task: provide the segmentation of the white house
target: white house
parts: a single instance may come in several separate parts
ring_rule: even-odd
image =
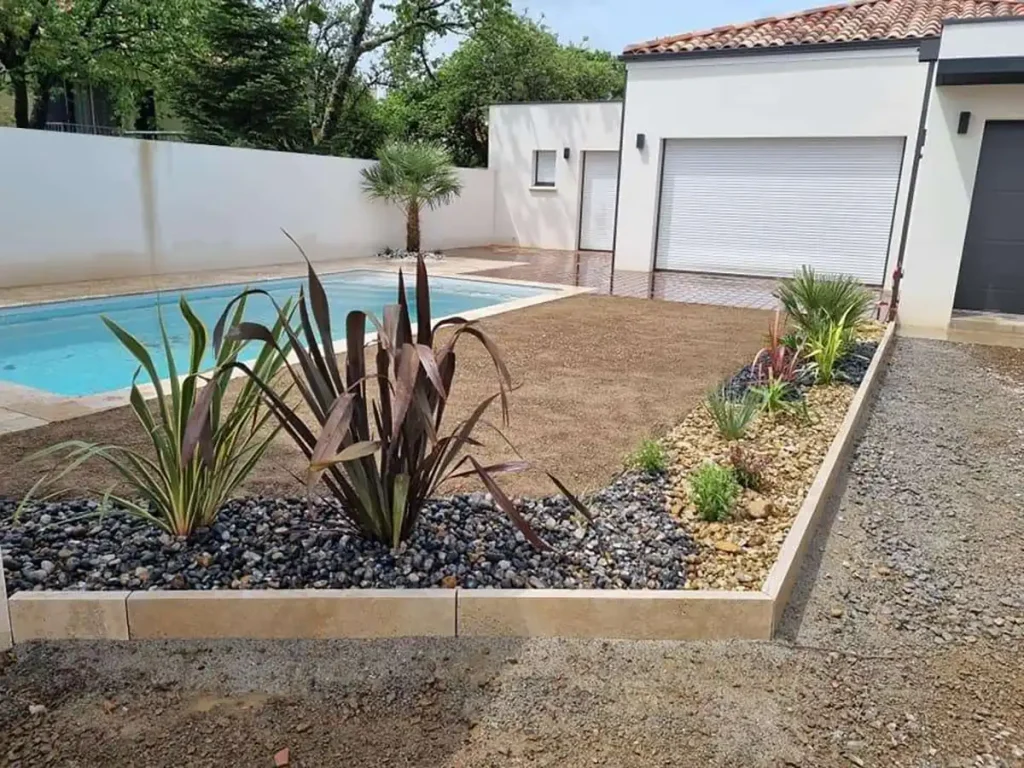
[[[943,337],[956,310],[1024,314],[1024,0],[860,0],[851,3],[656,40],[626,48],[627,83],[624,103],[499,106],[491,114],[491,167],[495,174],[498,234],[526,246],[612,250],[615,274],[684,271],[763,276],[785,276],[804,264],[855,275],[870,284],[890,286],[899,272],[900,321],[907,330]]]

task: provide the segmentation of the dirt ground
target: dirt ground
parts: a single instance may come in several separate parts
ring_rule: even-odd
[[[511,426],[505,433],[527,460],[555,472],[572,490],[582,493],[602,487],[622,466],[623,458],[644,438],[667,430],[697,403],[706,390],[753,357],[767,330],[771,315],[762,311],[621,298],[580,296],[500,315],[481,322],[498,344],[516,383],[522,385],[511,396]],[[0,437],[0,497],[21,498],[39,477],[40,468],[18,463],[24,456],[61,441],[73,439],[122,444],[141,449],[147,448],[133,413],[126,407]],[[498,390],[495,370],[480,346],[468,339],[460,354],[448,422],[468,415],[480,401]],[[238,495],[300,495],[303,491],[293,477],[303,471],[300,453],[283,434],[278,437]],[[97,463],[65,477],[65,486],[80,495],[85,487],[99,494],[117,484],[117,476],[109,466]],[[536,473],[503,477],[502,484],[508,492],[521,495],[546,495],[554,491],[544,476]],[[475,454],[499,462],[513,457],[500,438],[481,430],[486,449]],[[477,488],[470,480],[441,489],[450,492]],[[497,424],[501,413],[495,405],[489,416]]]
[[[269,767],[276,752],[288,748],[292,766],[471,768],[518,766],[637,768],[655,766],[742,768],[796,767],[1015,768],[1024,765],[1024,571],[1018,567],[1024,532],[1020,471],[1024,385],[1024,352],[974,354],[970,347],[901,340],[839,494],[813,545],[778,640],[771,643],[679,643],[537,640],[415,640],[263,643],[233,642],[32,645],[20,647],[0,664],[0,766]],[[48,710],[30,715],[33,704]]]

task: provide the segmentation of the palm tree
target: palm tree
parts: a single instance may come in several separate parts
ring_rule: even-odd
[[[406,250],[420,252],[420,211],[425,206],[431,209],[448,204],[461,193],[462,183],[449,154],[444,148],[436,144],[418,141],[408,142],[390,141],[379,152],[377,165],[363,170],[363,189],[372,199],[380,199],[403,206],[406,214]]]

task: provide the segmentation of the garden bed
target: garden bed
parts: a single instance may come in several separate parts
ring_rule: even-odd
[[[19,523],[0,530],[0,542],[8,590],[140,590],[412,588],[461,588],[676,589],[684,586],[686,557],[694,550],[689,537],[663,509],[666,479],[628,472],[591,500],[597,521],[592,525],[573,513],[566,500],[558,497],[523,502],[523,513],[553,549],[536,550],[483,492],[430,501],[411,539],[396,549],[358,537],[333,503],[291,499],[257,498],[230,501],[213,528],[198,531],[189,539],[176,539],[135,518],[119,515],[100,520],[85,518],[96,511],[96,502],[50,504],[28,510]],[[13,512],[13,504],[0,505],[0,519]]]
[[[17,519],[14,502],[0,502],[0,544],[14,640],[73,637],[268,637],[387,636],[414,634],[506,634],[629,637],[770,637],[817,518],[839,473],[892,338],[892,329],[868,328],[823,314],[805,315],[788,339],[778,315],[765,348],[704,399],[658,442],[645,441],[614,480],[580,503],[551,475],[564,497],[507,499],[489,473],[526,469],[524,462],[486,466],[466,458],[492,495],[476,492],[431,499],[461,445],[429,436],[440,425],[453,369],[447,348],[422,360],[412,346],[405,304],[374,357],[385,373],[374,440],[364,419],[371,406],[364,388],[366,358],[353,352],[347,366],[348,388],[331,389],[342,377],[328,345],[303,365],[309,380],[296,382],[310,411],[300,416],[278,398],[271,403],[309,460],[310,488],[330,488],[331,497],[231,496],[220,487],[171,485],[211,480],[227,444],[213,441],[242,421],[218,420],[216,407],[181,405],[192,389],[174,393],[175,419],[160,409],[159,461],[172,472],[155,487],[145,458],[132,458],[142,476],[116,465],[152,506],[135,507],[137,516],[87,500],[29,502]],[[824,297],[835,288],[855,300],[861,318],[871,297],[847,279],[819,283],[806,271],[800,279]],[[512,381],[488,339],[482,339],[506,389]],[[143,424],[154,424],[145,403],[136,396],[133,413]],[[460,433],[467,436],[494,396],[485,398]],[[559,346],[554,358],[565,378],[568,349]],[[326,432],[318,441],[303,420],[310,417]],[[559,408],[543,408],[544,424],[558,420]],[[220,492],[205,508],[194,493]],[[225,389],[207,385],[202,396],[224,397]],[[591,435],[585,432],[568,450],[579,453]],[[193,349],[203,349],[202,328],[193,329]],[[350,328],[349,345],[362,350],[362,337]],[[591,426],[620,422],[592,413]],[[582,356],[594,359],[593,328]],[[429,353],[432,343],[429,325],[420,335]],[[707,376],[716,366],[704,359],[698,367]],[[315,335],[302,306],[305,336]],[[136,501],[127,496],[116,503],[129,510]],[[431,454],[412,454],[424,445],[435,446]],[[541,464],[562,474],[558,460]],[[250,402],[242,392],[232,408]],[[145,351],[137,354],[151,372]]]
[[[731,590],[760,591],[867,369],[850,361],[848,381],[825,387],[808,387],[804,393],[812,417],[810,424],[788,414],[758,416],[742,441],[724,441],[705,408],[695,407],[665,439],[670,464],[665,474],[628,471],[589,499],[596,522],[589,524],[561,497],[521,500],[521,512],[552,547],[548,552],[535,549],[483,492],[464,494],[430,501],[411,539],[397,549],[358,537],[332,502],[267,496],[229,501],[213,528],[201,530],[188,539],[176,539],[137,519],[116,513],[96,520],[97,501],[74,501],[33,505],[0,530],[0,544],[9,592],[55,590],[141,590],[423,588]],[[727,464],[733,444],[757,451],[766,461],[764,493],[745,490],[731,518],[715,523],[700,520],[689,497],[687,477],[708,459]],[[882,329],[876,329],[855,348],[859,358],[874,351]],[[0,502],[0,520],[14,514],[15,502]]]

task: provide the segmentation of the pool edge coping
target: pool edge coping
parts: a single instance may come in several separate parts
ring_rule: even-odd
[[[212,616],[236,603],[275,600],[285,608],[275,611],[249,611],[219,635],[204,630],[157,633],[161,639],[191,640],[225,638],[261,639],[304,638],[315,639],[438,636],[437,626],[418,622],[418,609],[403,607],[403,616],[388,618],[383,626],[372,602],[386,593],[400,606],[405,599],[415,604],[421,597],[444,603],[451,599],[453,614],[451,637],[548,637],[659,640],[771,640],[778,630],[807,551],[823,517],[879,387],[894,346],[895,324],[890,323],[787,535],[777,558],[759,591],[690,590],[529,590],[479,589],[211,590],[100,592],[19,592],[0,603],[11,603],[10,635],[28,640],[85,639],[130,640],[153,639],[153,633],[132,610],[133,603],[155,594],[169,597],[154,598],[194,616]],[[289,630],[285,636],[281,627],[286,618]],[[5,636],[0,624],[0,651]],[[98,596],[121,595],[122,599]]]
[[[0,380],[0,414],[11,413],[26,419],[46,422],[42,424],[31,424],[4,430],[0,420],[0,436],[37,428],[48,424],[91,415],[130,404],[131,386],[83,396],[70,396]],[[477,321],[508,312],[527,308],[570,297],[595,293],[593,288],[510,280],[481,276],[437,275],[441,278],[513,285],[546,289],[548,293],[536,296],[517,298],[487,307],[446,315],[432,319],[437,322],[454,317],[462,317],[470,321]],[[156,388],[150,381],[139,385],[139,390],[146,400],[156,398]],[[377,331],[366,333],[364,348],[376,344]],[[160,385],[166,392],[170,386],[170,377],[161,379]],[[230,375],[231,380],[246,375],[236,368]],[[298,357],[293,352],[288,358],[289,364],[298,364]],[[332,273],[340,274],[346,271],[373,271],[361,267]],[[340,337],[333,340],[336,345],[344,345],[346,338]],[[187,376],[181,375],[179,382]]]

